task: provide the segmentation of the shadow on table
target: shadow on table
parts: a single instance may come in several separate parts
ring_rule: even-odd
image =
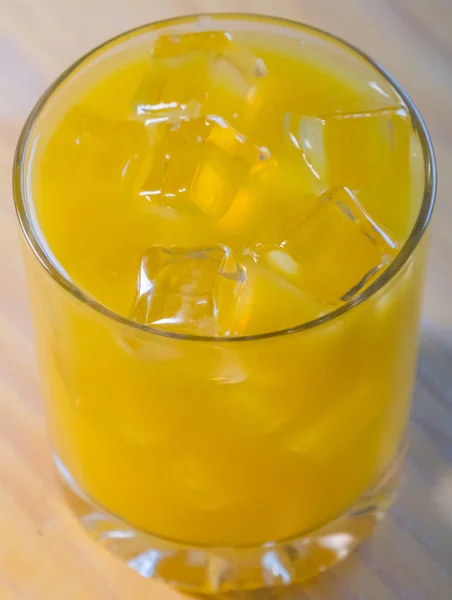
[[[397,502],[369,540],[344,562],[316,579],[299,586],[281,589],[225,594],[220,597],[225,600],[449,600],[452,596],[452,463],[452,331],[434,331],[427,328],[422,332],[419,364],[412,420],[410,448],[406,463],[404,479]]]

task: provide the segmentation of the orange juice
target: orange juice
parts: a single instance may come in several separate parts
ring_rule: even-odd
[[[411,108],[383,73],[337,40],[287,23],[262,32],[257,21],[210,21],[191,19],[130,34],[93,54],[73,70],[47,100],[29,154],[27,181],[41,253],[59,274],[51,278],[28,259],[50,428],[58,464],[78,496],[102,513],[140,535],[188,546],[257,547],[265,543],[304,538],[359,505],[372,513],[379,502],[370,490],[387,476],[399,452],[407,419],[415,366],[419,306],[423,276],[423,246],[409,257],[406,247],[419,212],[424,191],[423,148]],[[327,559],[319,555],[309,573],[321,569]],[[126,550],[128,559],[140,553]]]

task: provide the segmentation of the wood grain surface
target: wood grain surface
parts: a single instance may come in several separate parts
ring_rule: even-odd
[[[30,318],[10,186],[10,173],[14,146],[24,120],[36,99],[58,73],[87,49],[124,30],[152,20],[198,11],[242,11],[266,13],[293,18],[330,30],[358,45],[386,66],[402,82],[424,115],[436,147],[440,178],[438,202],[434,221],[412,430],[412,441],[404,485],[399,500],[371,540],[343,564],[309,584],[283,592],[262,592],[232,596],[238,600],[452,600],[452,207],[448,190],[452,190],[452,0],[165,0],[0,0],[0,429],[0,600],[177,600],[181,595],[162,585],[141,579],[118,561],[102,552],[79,530],[55,488],[37,379]]]

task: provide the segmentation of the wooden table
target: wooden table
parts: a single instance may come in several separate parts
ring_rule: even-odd
[[[452,592],[452,281],[450,274],[452,255],[452,207],[446,190],[452,190],[452,2],[448,0],[209,0],[9,0],[0,1],[0,317],[0,600],[177,600],[179,594],[159,584],[141,579],[117,560],[103,553],[78,529],[57,492],[53,478],[39,393],[26,289],[19,251],[17,229],[10,189],[10,175],[13,150],[22,123],[38,96],[61,70],[89,48],[124,30],[145,22],[182,13],[217,10],[245,10],[289,17],[307,22],[339,34],[367,51],[391,70],[411,94],[426,119],[436,147],[440,176],[439,200],[434,221],[412,432],[412,444],[400,499],[370,541],[343,564],[310,584],[285,592],[263,592],[237,596],[242,600],[263,600],[273,598],[296,600],[451,600]]]

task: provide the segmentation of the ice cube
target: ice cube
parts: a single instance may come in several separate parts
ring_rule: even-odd
[[[235,333],[236,325],[236,306],[246,282],[246,272],[238,263],[230,249],[224,246],[215,246],[204,248],[184,248],[155,246],[146,251],[142,257],[138,275],[136,295],[131,317],[141,323],[184,333],[204,335],[231,335]]]
[[[213,59],[208,56],[195,55],[180,59],[155,59],[150,65],[148,73],[136,92],[133,102],[133,119],[137,119],[148,125],[215,114],[221,105],[223,117],[231,121],[247,108],[248,98],[252,87],[237,68],[229,61],[221,57]]]
[[[229,32],[218,31],[205,31],[180,35],[166,35],[162,36],[157,40],[153,50],[153,54],[154,58],[171,58],[182,57],[192,52],[203,52],[215,56],[224,58],[232,62],[238,70],[248,77],[263,77],[266,73],[266,67],[262,60],[258,58],[244,46],[234,41],[233,37]]]
[[[305,197],[298,217],[286,227],[272,243],[261,243],[246,251],[256,262],[261,263],[274,270],[314,298],[333,306],[343,301],[348,301],[362,291],[389,263],[396,252],[396,245],[380,227],[372,221],[348,188],[338,187],[318,195]]]
[[[257,146],[220,118],[211,117],[211,129],[204,146],[202,159],[197,168],[192,185],[192,198],[196,205],[207,215],[218,219],[230,208],[239,190],[251,174],[270,165],[270,154],[266,148]]]
[[[219,218],[228,210],[240,187],[249,175],[270,164],[270,155],[266,149],[257,146],[239,133],[221,118],[212,116],[206,119],[201,118],[187,121],[182,121],[177,124],[164,123],[156,127],[152,148],[151,168],[139,194],[151,202],[155,200],[185,211],[192,211],[196,206],[209,217]]]
[[[150,62],[148,72],[138,88],[133,101],[134,115],[137,119],[148,125],[170,121],[174,122],[181,119],[196,118],[202,114],[201,104],[205,99],[209,73],[208,63],[196,56],[189,56],[183,59],[179,58],[173,59],[156,59]]]
[[[241,294],[240,299],[236,306],[237,324],[237,332],[241,335],[256,335],[295,327],[310,321],[327,312],[329,308],[325,303],[314,298],[275,269],[268,268],[268,264],[255,264],[252,259],[244,254],[241,261],[247,271],[247,282]]]
[[[129,190],[139,186],[147,171],[148,165],[148,136],[145,128],[141,123],[109,119],[82,108],[77,108],[67,116],[65,125],[72,130],[73,136],[68,154],[74,171],[74,175],[78,181],[87,181],[91,189],[97,194],[99,186],[107,193],[115,194],[125,188]]]
[[[272,153],[270,160],[261,164],[267,168],[254,170],[240,188],[236,196],[227,211],[216,223],[216,228],[222,235],[245,236],[250,240],[257,239],[267,240],[272,237],[272,232],[280,230],[298,213],[306,195],[316,194],[325,191],[303,162],[299,156],[278,155]],[[272,218],[268,218],[271,212]]]
[[[151,202],[155,200],[171,206],[175,204],[180,208],[192,208],[189,200],[193,178],[202,156],[203,142],[207,139],[209,128],[209,122],[202,118],[175,123],[164,123],[154,127],[151,142],[151,155],[150,168],[139,194]]]
[[[410,152],[411,122],[407,110],[403,107],[396,107],[357,113],[338,113],[318,117],[294,115],[289,115],[286,123],[288,134],[295,146],[299,148],[308,167],[319,180],[324,182],[328,187],[345,186],[355,192],[359,191],[359,198],[370,214],[380,223],[388,228],[399,238],[403,237],[405,230],[404,222],[407,211],[403,209],[403,204],[408,209],[409,196],[408,173]],[[387,211],[386,203],[381,199],[393,195],[401,205],[400,210]]]
[[[234,63],[222,57],[217,57],[209,62],[209,68],[207,76],[207,85],[202,103],[206,114],[217,114],[219,105],[221,108],[221,115],[228,121],[232,123],[238,120],[241,114],[248,111],[249,107],[249,99],[253,95],[255,87],[254,81],[251,81],[245,77],[242,72],[238,70]]]
[[[245,107],[255,81],[266,73],[264,62],[256,57],[242,46],[234,42],[230,34],[219,31],[211,31],[177,36],[163,36],[157,40],[149,67],[149,71],[136,93],[134,103],[135,116],[149,124],[187,116],[191,118],[202,115],[207,116],[215,112],[220,104],[224,107],[223,115],[230,120]]]

